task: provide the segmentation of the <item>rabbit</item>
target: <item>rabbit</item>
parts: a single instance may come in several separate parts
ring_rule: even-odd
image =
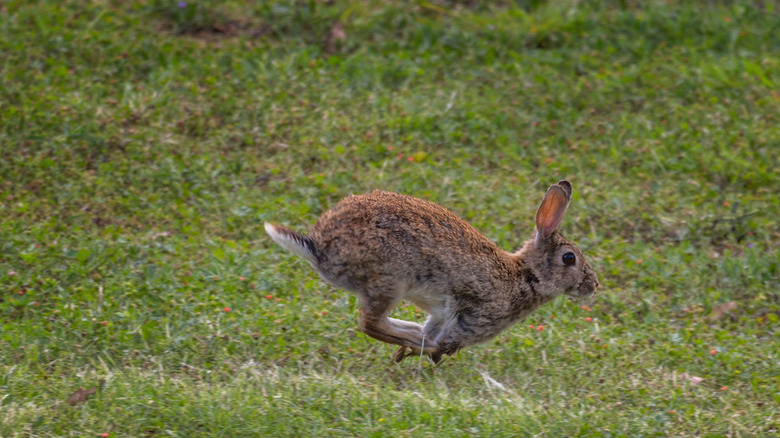
[[[319,218],[307,236],[282,226],[265,223],[265,230],[276,243],[308,261],[325,281],[356,294],[360,302],[359,326],[362,332],[378,340],[400,346],[392,357],[397,363],[410,355],[429,355],[434,364],[465,347],[488,340],[528,315],[540,306],[563,294],[578,297],[593,296],[599,284],[596,274],[579,249],[557,231],[572,196],[572,185],[564,179],[548,189],[536,214],[534,237],[526,242],[519,251],[512,253],[504,251],[469,224],[448,210],[432,202],[401,194],[377,190],[368,194],[348,196]],[[429,315],[424,325],[390,318],[389,314],[401,300],[409,300]]]

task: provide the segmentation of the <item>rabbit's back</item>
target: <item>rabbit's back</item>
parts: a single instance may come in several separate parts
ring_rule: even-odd
[[[447,287],[446,283],[458,284],[495,280],[490,275],[480,276],[480,272],[495,274],[495,269],[506,262],[501,250],[469,224],[446,209],[434,203],[405,195],[377,190],[368,194],[350,196],[322,215],[308,235],[316,242],[319,252],[319,271],[328,281],[351,290],[361,289],[365,283],[382,279],[391,279],[408,287]]]

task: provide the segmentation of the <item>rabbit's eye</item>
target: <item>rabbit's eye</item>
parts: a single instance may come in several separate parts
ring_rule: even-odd
[[[562,261],[565,265],[569,266],[574,264],[576,260],[574,253],[570,252],[566,252],[562,257]]]

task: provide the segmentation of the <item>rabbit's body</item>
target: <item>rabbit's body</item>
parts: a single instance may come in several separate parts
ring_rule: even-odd
[[[375,191],[369,194],[347,197],[320,217],[307,237],[283,227],[266,224],[266,229],[274,240],[307,259],[326,281],[357,294],[361,301],[361,328],[367,334],[380,340],[401,346],[395,357],[397,361],[404,357],[406,348],[431,355],[436,360],[459,349],[491,338],[541,305],[571,288],[558,277],[549,275],[549,261],[532,258],[536,244],[529,240],[518,253],[510,253],[501,249],[466,222],[437,204],[412,197],[383,191]],[[410,301],[430,315],[425,325],[389,318],[390,311],[402,300]],[[554,255],[563,244],[574,247],[557,233],[551,233],[547,253]],[[593,274],[593,281],[586,286],[594,290],[597,283]]]

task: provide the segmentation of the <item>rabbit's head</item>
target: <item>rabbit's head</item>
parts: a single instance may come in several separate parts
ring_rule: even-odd
[[[550,187],[547,192],[536,214],[536,231],[535,238],[527,246],[533,246],[526,249],[524,258],[542,278],[538,281],[542,284],[545,293],[556,296],[561,294],[565,294],[575,297],[586,297],[594,294],[599,284],[597,277],[591,266],[585,259],[580,249],[556,231],[571,200],[572,190],[571,184],[564,180]]]

